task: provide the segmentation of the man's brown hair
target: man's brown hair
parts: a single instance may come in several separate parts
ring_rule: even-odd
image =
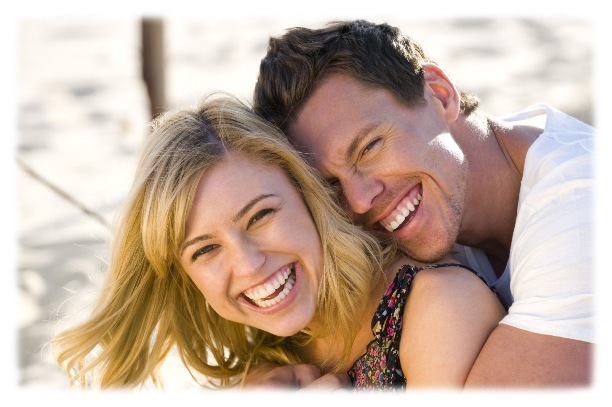
[[[261,60],[259,76],[255,88],[253,101],[256,112],[286,131],[287,126],[310,96],[319,82],[330,73],[344,73],[366,84],[387,89],[409,108],[425,103],[423,96],[424,81],[423,64],[435,63],[424,53],[419,44],[398,29],[387,24],[376,24],[361,20],[354,21],[333,22],[320,29],[311,29],[300,27],[290,28],[283,36],[270,38],[266,56]],[[467,115],[477,107],[479,102],[476,97],[461,91],[461,112]]]

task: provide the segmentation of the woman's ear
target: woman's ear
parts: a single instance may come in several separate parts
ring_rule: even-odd
[[[460,96],[454,84],[447,76],[441,68],[433,64],[425,64],[423,67],[425,83],[425,93],[429,88],[433,95],[433,96],[441,102],[446,120],[449,125],[457,119],[460,111]]]

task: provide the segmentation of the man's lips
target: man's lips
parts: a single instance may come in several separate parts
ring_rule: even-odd
[[[387,231],[392,232],[404,224],[408,223],[416,211],[422,197],[420,191],[420,186],[417,186],[409,191],[399,202],[389,215],[379,221],[380,225],[384,227]]]

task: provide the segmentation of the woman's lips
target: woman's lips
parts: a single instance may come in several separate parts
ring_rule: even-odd
[[[422,198],[419,188],[414,188],[403,198],[402,198],[394,210],[386,217],[379,222],[387,231],[392,232],[397,229],[402,225],[410,221],[418,206]]]
[[[277,272],[264,283],[244,291],[243,294],[249,299],[251,303],[261,308],[268,308],[282,301],[291,291],[295,284],[296,278],[295,265],[291,264],[284,267]]]

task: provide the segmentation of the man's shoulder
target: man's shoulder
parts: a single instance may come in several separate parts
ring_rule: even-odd
[[[517,112],[500,116],[501,121],[509,122],[513,124],[522,123],[529,125],[538,127],[544,130],[544,133],[553,132],[557,133],[567,131],[574,133],[582,133],[593,134],[595,131],[594,127],[577,118],[546,103],[539,103],[530,105],[523,109]]]

